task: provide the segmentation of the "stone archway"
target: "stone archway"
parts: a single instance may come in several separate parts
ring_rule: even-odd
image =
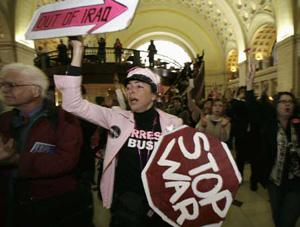
[[[272,59],[272,52],[274,45],[276,41],[276,28],[271,24],[265,24],[258,29],[252,38],[250,43],[252,58],[262,62],[265,61],[265,62],[273,60]]]

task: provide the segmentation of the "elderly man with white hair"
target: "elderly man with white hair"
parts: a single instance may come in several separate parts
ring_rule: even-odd
[[[83,194],[79,188],[75,177],[74,170],[78,161],[82,140],[81,129],[78,121],[75,117],[61,109],[54,106],[46,97],[49,83],[45,74],[36,67],[19,63],[13,63],[3,67],[0,73],[0,89],[2,93],[4,104],[14,108],[10,111],[4,112],[0,117],[0,132],[1,136],[0,149],[0,202],[0,209],[4,210],[5,226],[14,227],[28,226],[33,227],[49,227],[90,226],[83,213],[87,208],[84,203]]]
[[[103,167],[103,172],[100,186],[104,207],[111,208],[111,227],[169,226],[168,224],[162,221],[158,215],[151,211],[148,205],[142,183],[141,172],[149,158],[161,134],[182,124],[182,120],[174,116],[155,108],[155,103],[159,82],[159,77],[149,69],[143,68],[135,68],[129,72],[124,83],[130,110],[125,110],[118,108],[108,108],[96,105],[83,99],[80,93],[81,79],[80,72],[83,49],[82,41],[72,40],[71,43],[73,47],[73,58],[67,74],[63,76],[55,75],[55,84],[62,93],[62,105],[64,109],[91,122],[109,130]]]

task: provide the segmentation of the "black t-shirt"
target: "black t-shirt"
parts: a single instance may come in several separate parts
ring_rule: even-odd
[[[155,109],[151,107],[151,109],[145,112],[141,113],[134,113],[135,123],[135,127],[133,131],[121,149],[118,156],[118,160],[115,179],[115,189],[114,193],[118,195],[122,195],[126,192],[133,192],[144,196],[145,195],[142,183],[141,176],[141,172],[149,158],[153,150],[156,143],[161,135],[161,127],[159,121],[159,115]]]

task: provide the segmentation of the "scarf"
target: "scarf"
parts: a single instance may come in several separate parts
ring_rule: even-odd
[[[273,167],[271,172],[270,179],[272,182],[278,186],[282,183],[282,179],[284,171],[286,168],[288,180],[291,180],[295,178],[300,177],[300,149],[298,141],[298,137],[295,129],[292,123],[290,128],[291,132],[291,141],[289,142],[285,131],[282,126],[278,122],[277,143],[277,156]]]

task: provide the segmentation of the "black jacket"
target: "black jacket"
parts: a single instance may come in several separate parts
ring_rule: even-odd
[[[276,114],[276,109],[269,104],[265,102],[260,102],[256,100],[253,91],[247,91],[246,96],[246,102],[249,109],[249,118],[251,122],[256,128],[256,132],[259,133],[258,141],[253,141],[253,143],[257,144],[256,148],[260,150],[256,151],[258,156],[256,162],[257,174],[257,178],[260,183],[265,186],[269,178],[277,156],[277,140],[278,126],[278,122]],[[299,121],[293,121],[296,117],[293,116],[289,122],[289,126],[293,125],[295,129],[298,136],[298,141],[300,141],[300,126]]]

